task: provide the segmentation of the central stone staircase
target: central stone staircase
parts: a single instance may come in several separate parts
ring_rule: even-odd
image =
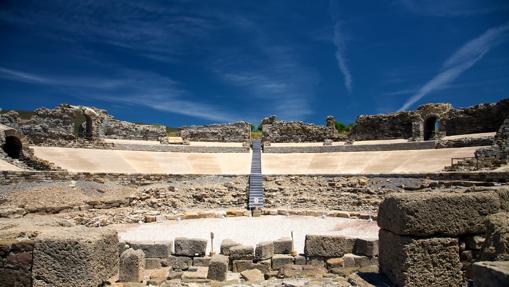
[[[260,140],[254,140],[252,147],[252,155],[251,172],[249,178],[249,188],[248,209],[262,208],[264,206],[263,185],[263,178],[261,168],[261,144]]]

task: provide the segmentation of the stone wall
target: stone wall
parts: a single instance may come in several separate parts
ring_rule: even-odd
[[[116,120],[109,117],[102,120],[100,126],[100,137],[115,139],[142,140],[160,140],[166,137],[166,130],[165,126],[161,125],[154,125],[138,124],[130,122]]]
[[[326,139],[331,140],[339,140],[340,136],[335,127],[335,119],[331,116],[327,117],[325,126],[321,126],[312,124],[308,124],[299,121],[289,122],[277,120],[277,119],[274,115],[263,120],[261,124],[262,134],[262,142],[269,142],[279,143],[288,142],[324,142]]]
[[[387,195],[395,193],[402,193],[414,191],[436,191],[440,190],[452,192],[462,192],[472,187],[489,188],[495,184],[489,182],[487,177],[467,173],[457,174],[442,173],[444,174],[396,175],[380,175],[366,176],[358,175],[354,176],[340,175],[290,175],[264,176],[265,208],[286,208],[290,210],[306,209],[323,210],[358,211],[370,212],[375,217],[379,205]],[[504,175],[500,175],[499,181],[503,181]]]
[[[492,132],[497,131],[505,119],[509,117],[509,98],[495,103],[485,104],[481,104],[466,108],[460,109],[454,109],[449,112],[445,123],[445,127],[447,135],[467,134],[472,133]]]
[[[509,114],[509,99],[505,99],[496,103],[490,104],[481,104],[467,108],[455,109],[449,104],[427,104],[419,106],[415,111],[375,115],[364,115],[358,117],[349,135],[352,140],[372,140],[395,139],[401,138],[406,139],[411,139],[416,141],[440,139],[442,137],[448,135],[469,134],[474,133],[495,132]]]
[[[79,106],[74,106],[63,104],[53,109],[42,108],[36,109],[30,119],[21,119],[17,113],[13,111],[8,112],[0,115],[0,123],[13,128],[26,135],[31,144],[42,145],[66,146],[72,143],[83,141],[97,141],[103,138],[158,140],[167,134],[164,126],[142,125],[116,120],[104,110],[93,107]]]
[[[509,248],[496,249],[495,246],[500,247],[500,242],[491,242],[486,238],[505,238],[509,225],[506,219],[508,215],[502,215],[492,219],[492,216],[507,209],[509,189],[495,191],[456,193],[433,192],[397,194],[387,196],[380,206],[378,216],[378,224],[381,228],[379,234],[379,261],[380,269],[396,286],[442,286],[444,282],[451,286],[463,286],[466,279],[472,279],[472,264],[486,256],[486,250],[494,251],[504,259],[508,255]],[[498,226],[491,229],[487,228],[491,223]]]
[[[182,139],[186,141],[220,142],[245,142],[250,140],[251,136],[251,126],[249,123],[241,121],[241,122],[232,123],[228,124],[216,124],[200,126],[195,126],[181,127],[179,130],[179,134]]]
[[[318,153],[341,152],[355,152],[378,151],[412,150],[431,149],[437,148],[435,142],[428,141],[426,142],[418,142],[396,143],[389,144],[349,145],[333,145],[311,146],[270,146],[264,145],[263,149],[264,153]],[[448,146],[444,146],[441,148],[450,147]]]
[[[38,286],[87,286],[94,287],[100,285],[118,273],[118,240],[117,233],[111,230],[97,229],[92,229],[81,227],[63,228],[47,227],[31,228],[16,230],[8,230],[12,227],[6,227],[0,235],[3,239],[0,243],[0,258],[2,262],[0,269],[0,286],[21,286],[25,287]]]
[[[355,140],[371,140],[394,139],[401,139],[399,138],[407,139],[412,137],[412,127],[413,117],[410,112],[400,112],[396,113],[381,115],[362,115],[358,117],[350,132],[349,137]]]

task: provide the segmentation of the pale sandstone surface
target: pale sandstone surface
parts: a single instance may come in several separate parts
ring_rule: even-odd
[[[248,174],[250,169],[251,153],[194,153],[160,152],[110,150],[73,148],[73,149],[57,147],[33,147],[37,157],[50,161],[58,166],[73,172],[106,172],[129,173],[158,173],[181,174]]]
[[[266,153],[262,154],[262,169],[265,174],[350,174],[373,173],[414,173],[437,172],[442,171],[444,167],[450,164],[453,157],[472,157],[477,147],[467,147],[465,148],[433,149],[427,150],[389,151],[353,152],[319,153],[304,153],[276,154]]]

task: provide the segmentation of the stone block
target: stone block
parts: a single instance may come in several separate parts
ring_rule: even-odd
[[[227,257],[223,255],[214,255],[211,259],[208,270],[207,278],[211,280],[220,281],[225,281],[227,275],[229,262]]]
[[[448,286],[461,286],[463,282],[459,254],[459,247],[457,238],[414,238],[397,235],[389,231],[381,229],[379,235],[380,252],[379,257],[380,272],[384,273],[393,284],[399,286],[442,286],[446,281]]]
[[[242,278],[249,282],[260,282],[265,280],[264,275],[260,270],[256,269],[250,269],[252,270],[247,270],[240,272]]]
[[[294,257],[294,264],[297,265],[306,265],[306,257],[299,255]]]
[[[483,245],[480,256],[481,260],[485,260],[490,261],[494,260],[501,261],[509,261],[509,212],[500,212],[487,217],[486,222],[487,230],[486,235],[486,239]]]
[[[509,261],[483,261],[481,262],[477,262],[472,265],[473,277],[474,282],[474,286],[479,287],[504,287],[509,286]]]
[[[294,263],[294,259],[293,257],[289,255],[279,254],[275,254],[272,258],[272,269],[274,270],[278,270],[285,265]]]
[[[320,278],[326,275],[327,271],[323,266],[305,265],[293,265],[289,264],[281,267],[278,274],[278,278],[304,278],[308,277],[313,278]]]
[[[309,257],[342,257],[345,253],[353,253],[356,239],[342,236],[330,235],[306,235],[305,244],[305,255]]]
[[[193,266],[204,267],[208,267],[210,263],[211,257],[207,256],[208,257],[197,257],[193,258]]]
[[[120,258],[119,281],[124,282],[142,282],[144,277],[145,263],[145,257],[143,251],[131,249],[127,249],[127,250],[123,252]]]
[[[49,229],[42,231],[34,245],[32,275],[32,286],[96,286],[117,273],[119,268],[118,237],[116,231],[107,229],[91,228],[80,226],[69,228],[61,228]]]
[[[500,201],[496,193],[490,192],[453,193],[433,192],[413,192],[388,195],[380,205],[378,216],[378,225],[382,228],[399,235],[421,236],[444,236],[454,237],[467,234],[477,234],[485,232],[484,218],[488,215],[498,212],[500,205]]]
[[[281,238],[273,242],[274,248],[274,254],[290,254],[292,250],[292,239],[288,237],[283,237],[285,238]]]
[[[239,245],[237,246],[233,246],[230,250],[230,255],[229,255],[231,260],[253,260],[254,256],[254,252],[253,247],[249,246]]]
[[[174,238],[175,250],[175,255],[188,256],[192,257],[199,256],[204,256],[206,252],[207,240],[203,239],[195,239],[180,237]]]
[[[274,245],[272,241],[268,241],[266,242],[262,242],[257,244],[255,250],[255,259],[258,260],[263,260],[271,258],[274,254]]]
[[[136,249],[141,249],[145,254],[145,258],[166,258],[171,255],[172,245],[172,241],[166,241],[162,242],[131,242],[127,243],[131,248]]]
[[[354,253],[354,254],[368,256],[372,257],[374,256],[378,256],[379,249],[378,240],[379,239],[366,239],[358,238],[355,240]]]
[[[245,270],[251,269],[253,264],[253,261],[251,260],[235,260],[232,262],[233,272],[237,272],[239,273]]]
[[[232,247],[242,245],[230,239],[223,239],[220,246],[220,253],[224,255],[229,256],[230,254],[230,250]]]
[[[331,258],[326,261],[326,263],[328,268],[330,268],[343,267],[344,261],[344,259],[342,258]]]
[[[145,269],[155,269],[160,268],[162,267],[161,262],[162,259],[158,258],[145,258]]]
[[[192,267],[192,258],[184,256],[171,256],[167,258],[168,264],[168,266],[171,266],[173,270],[187,270],[191,265]]]

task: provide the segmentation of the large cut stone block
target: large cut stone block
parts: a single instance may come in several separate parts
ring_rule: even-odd
[[[233,260],[252,260],[254,257],[254,252],[253,247],[249,246],[239,245],[240,246],[235,246],[230,249],[230,258]]]
[[[477,287],[504,287],[509,286],[509,261],[496,261],[492,262],[488,261],[481,262],[477,262],[473,264],[473,273],[474,285]]]
[[[290,254],[292,250],[292,239],[288,237],[283,237],[273,242],[274,246],[274,253],[277,254]]]
[[[133,242],[127,243],[131,248],[136,249],[141,249],[144,253],[146,258],[166,258],[171,255],[172,245],[172,241],[166,241],[162,242]]]
[[[400,235],[423,236],[457,236],[467,234],[483,233],[485,231],[484,218],[488,215],[498,212],[500,205],[500,201],[496,193],[492,192],[451,193],[433,192],[415,192],[411,193],[395,194],[386,197],[380,206],[378,216],[378,225],[382,228]]]
[[[379,255],[379,260],[380,272],[384,273],[396,286],[461,286],[462,282],[461,262],[459,256],[459,246],[457,238],[432,238],[420,239],[397,235],[389,231],[381,229],[379,233],[379,242],[380,246]]]
[[[486,239],[482,247],[481,258],[483,260],[487,260],[491,261],[495,260],[500,261],[509,261],[509,212],[501,212],[488,216],[486,220],[487,230],[486,235]]]
[[[219,255],[213,255],[209,265],[207,278],[211,280],[220,281],[225,281],[228,270],[228,267],[229,261],[227,256]]]
[[[305,242],[305,250],[304,252],[307,257],[341,257],[347,253],[353,253],[355,244],[355,238],[351,238],[342,236],[332,235],[306,235]]]
[[[355,242],[354,253],[355,254],[360,255],[371,256],[369,257],[377,256],[379,251],[378,239],[365,239],[357,238]]]
[[[272,261],[272,269],[274,270],[278,270],[282,268],[283,266],[294,263],[294,259],[292,256],[288,255],[281,254],[277,254],[273,256]]]
[[[81,226],[70,228],[58,228],[54,230],[48,230],[41,233],[35,242],[33,254],[32,283],[34,287],[43,286],[97,286],[115,274],[118,270],[119,259],[118,248],[118,239],[117,232],[109,229],[87,228]]]
[[[204,256],[206,252],[207,240],[203,239],[194,239],[179,237],[174,239],[175,245],[175,254],[178,255],[188,256],[192,257],[199,256]]]
[[[257,244],[255,250],[255,259],[258,260],[262,260],[271,258],[274,254],[274,245],[272,241],[268,241],[266,242],[262,242]]]
[[[135,250],[131,248],[123,252],[120,258],[119,281],[124,282],[141,282],[143,281],[145,265],[145,255],[141,249]]]
[[[220,246],[220,253],[224,255],[230,255],[230,250],[232,247],[242,245],[230,239],[223,239]]]

